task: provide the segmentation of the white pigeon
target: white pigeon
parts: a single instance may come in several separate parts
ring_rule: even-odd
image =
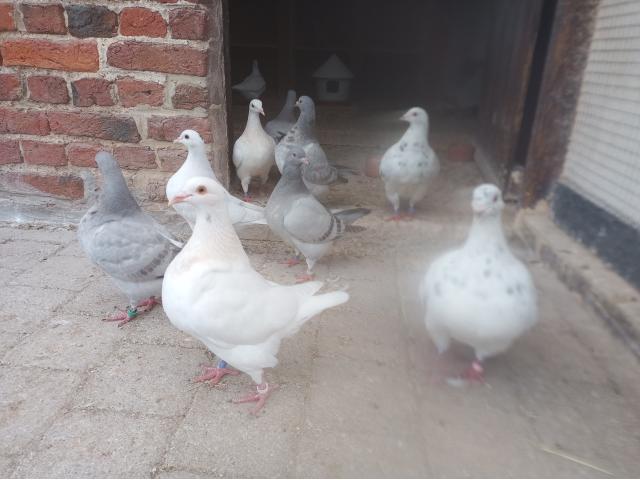
[[[196,176],[204,176],[218,181],[207,157],[204,141],[195,130],[185,130],[174,142],[184,144],[188,150],[187,158],[183,164],[169,180],[166,186],[166,195],[168,199],[174,197],[189,179]],[[266,224],[263,208],[241,200],[226,192],[226,202],[233,225]],[[195,222],[195,211],[190,204],[179,204],[173,207],[189,224],[193,230]]]
[[[501,215],[504,205],[500,190],[492,184],[483,184],[474,189],[472,203],[474,218],[466,243],[460,248],[440,256],[430,266],[419,290],[426,309],[425,324],[440,353],[447,349],[452,339],[471,346],[475,351],[476,359],[463,376],[470,379],[481,380],[483,371],[481,362],[487,358],[501,353],[508,349],[514,340],[537,322],[536,290],[528,269],[511,253],[503,232]]]
[[[259,177],[263,185],[267,182],[270,170],[275,161],[274,156],[275,143],[272,137],[265,132],[260,121],[259,114],[265,115],[260,100],[255,99],[250,102],[247,123],[243,132],[234,145],[232,158],[245,196],[245,200],[249,200],[248,190],[252,177]]]
[[[316,135],[315,128],[316,115],[314,101],[309,96],[301,96],[295,104],[300,110],[300,114],[296,122],[286,135],[277,145],[275,151],[275,158],[278,169],[282,174],[289,149],[293,146],[298,146],[304,149],[308,162],[302,169],[303,180],[308,189],[316,198],[323,199],[328,195],[330,185],[348,182],[340,173],[354,173],[351,169],[344,167],[331,165]]]
[[[386,195],[394,209],[394,216],[390,219],[397,220],[403,218],[400,212],[401,201],[408,201],[408,213],[412,216],[415,212],[415,206],[426,194],[430,182],[439,172],[439,160],[429,144],[428,137],[429,120],[425,110],[417,106],[408,110],[400,119],[409,122],[410,126],[399,141],[390,147],[383,156],[380,163],[379,172],[385,186]]]
[[[151,309],[157,302],[156,298],[160,296],[162,281],[165,270],[182,245],[174,239],[165,228],[141,210],[128,188],[119,166],[111,154],[100,151],[96,156],[96,162],[103,179],[103,183],[99,197],[82,218],[78,228],[78,236],[80,244],[91,261],[109,275],[116,285],[127,295],[129,302],[128,309],[104,320],[111,321],[120,321],[119,326],[123,325],[134,318],[140,313]]]
[[[277,355],[281,340],[292,335],[309,319],[327,309],[345,303],[349,297],[346,292],[340,291],[316,295],[323,283],[313,282],[290,286],[283,286],[267,280],[253,268],[233,228],[225,206],[226,190],[211,178],[197,177],[186,182],[181,192],[171,198],[169,204],[189,203],[197,210],[196,224],[191,238],[167,269],[162,288],[164,310],[174,326],[202,341],[224,363],[209,369],[199,380],[209,379],[216,383],[231,370],[224,367],[227,363],[249,375],[256,384],[256,392],[237,402],[258,402],[252,413],[258,413],[275,386],[264,382],[263,369],[278,365]]]
[[[274,233],[304,256],[308,267],[306,275],[299,278],[300,281],[312,280],[314,264],[329,252],[334,241],[344,234],[347,226],[363,216],[369,214],[370,210],[363,208],[355,208],[332,212],[319,202],[309,191],[303,181],[301,169],[308,161],[302,147],[293,145],[289,149],[284,168],[283,174],[271,195],[265,208],[265,213],[269,226]]]
[[[258,66],[257,60],[253,60],[252,65],[252,72],[239,83],[232,86],[232,89],[237,91],[243,95],[249,101],[260,97],[264,92],[266,88],[266,82],[260,72]]]
[[[284,105],[277,117],[269,121],[265,126],[265,130],[274,140],[277,145],[280,141],[294,125],[296,121],[295,108],[296,98],[296,94],[295,90],[288,90],[286,100]]]

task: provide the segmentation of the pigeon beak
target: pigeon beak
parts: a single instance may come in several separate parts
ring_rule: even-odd
[[[180,137],[176,138],[173,142],[174,143],[182,143],[182,141]]]
[[[264,111],[261,107],[259,110],[259,113],[264,116],[266,116]]]
[[[409,121],[407,117],[407,114],[402,115],[399,119],[399,120],[404,121]]]
[[[301,161],[304,165],[309,165],[309,161],[307,157],[303,157],[302,156]]]
[[[185,201],[193,195],[190,194],[179,194],[175,196],[168,202],[169,207],[170,206],[175,205],[175,204],[184,202]]]

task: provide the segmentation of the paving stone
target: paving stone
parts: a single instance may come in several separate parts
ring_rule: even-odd
[[[14,240],[10,240],[0,245],[0,258],[2,258],[2,267],[19,271],[23,271],[30,268],[36,268],[39,263],[60,248],[58,244],[54,244],[32,241]]]
[[[407,477],[422,478],[432,476],[421,447],[420,439],[412,438],[401,432],[397,432],[393,435],[377,436],[353,432],[319,431],[306,432],[301,436],[294,477],[306,478],[402,478]]]
[[[16,471],[16,476],[29,477],[107,478],[112,477],[145,478],[150,476],[153,468],[161,459],[174,425],[174,420],[157,417],[133,416],[114,412],[94,411],[72,411],[57,419],[41,440],[36,452],[24,458]]]
[[[62,256],[81,257],[85,257],[86,254],[80,245],[76,238],[58,252],[57,251],[57,255]]]
[[[18,285],[27,285],[41,287],[55,288],[61,290],[81,291],[91,283],[92,279],[91,274],[95,275],[99,271],[97,267],[91,265],[88,259],[73,259],[63,256],[54,256],[39,263],[37,268],[30,269],[22,274],[15,277],[11,283]]]
[[[199,364],[209,361],[203,351],[168,346],[123,344],[119,349],[112,353],[102,366],[96,369],[89,378],[77,401],[78,406],[169,416],[182,415],[186,412],[198,386],[191,383],[191,379],[200,371]]]
[[[61,409],[72,395],[79,382],[79,377],[76,373],[41,369],[42,368],[28,368],[0,366],[0,426],[0,450],[5,454],[16,454],[22,452],[28,443],[32,441],[42,434],[52,419],[59,415]]]
[[[31,228],[17,228],[8,224],[7,226],[0,226],[0,241],[11,239],[30,240],[56,244],[65,244],[76,238],[76,231],[61,227],[35,226]]]
[[[167,466],[179,470],[190,470],[212,472],[215,476],[236,477],[278,477],[291,476],[294,465],[293,453],[297,443],[298,429],[304,406],[304,391],[295,385],[284,385],[273,393],[261,415],[256,417],[247,413],[251,405],[238,405],[230,403],[230,399],[237,398],[249,392],[251,388],[248,376],[229,378],[226,389],[204,388],[199,389],[190,411],[176,432],[167,455]]]
[[[0,455],[0,476],[4,478],[10,478],[14,469],[14,463],[12,458]]]
[[[0,360],[4,357],[9,350],[19,343],[23,339],[28,335],[24,333],[9,332],[0,329]]]
[[[34,331],[47,321],[55,310],[70,299],[73,295],[71,291],[24,286],[9,285],[2,288],[2,303],[0,307],[0,330],[19,333],[30,333]]]
[[[87,368],[102,364],[114,349],[116,342],[124,336],[121,330],[112,328],[91,318],[61,314],[43,324],[43,328],[29,336],[28,340],[15,347],[3,358],[3,362],[13,365],[32,366],[83,371]]]
[[[188,335],[174,327],[166,316],[161,306],[156,306],[152,311],[141,316],[126,325],[121,329],[125,336],[125,341],[137,344],[164,345],[177,346],[187,348],[191,348],[206,351],[206,346],[192,336]]]

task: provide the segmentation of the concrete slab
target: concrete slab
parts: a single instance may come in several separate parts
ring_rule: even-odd
[[[68,290],[10,285],[2,287],[2,306],[0,312],[0,328],[4,331],[19,333],[32,333],[45,323],[62,305],[75,295]]]
[[[84,387],[77,397],[75,403],[76,407],[105,409],[173,417],[177,415],[184,415],[187,411],[197,388],[190,380],[199,372],[199,364],[208,360],[203,351],[169,346],[124,343],[104,360],[104,364],[91,373]]]
[[[81,378],[76,373],[37,368],[13,367],[2,365],[0,369],[0,422],[0,450],[4,455],[21,454],[28,450],[29,444],[35,441],[47,428],[52,421],[60,415],[62,409],[67,403]]]
[[[97,478],[149,478],[154,467],[162,460],[168,439],[173,431],[175,420],[157,417],[135,416],[112,412],[92,411],[72,411],[60,417],[50,428],[39,443],[37,450],[25,457],[13,475],[22,477]]]

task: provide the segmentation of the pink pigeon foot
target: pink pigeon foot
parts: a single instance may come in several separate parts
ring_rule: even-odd
[[[256,389],[257,393],[252,393],[246,396],[236,400],[233,400],[233,403],[237,404],[244,403],[257,402],[256,406],[252,409],[250,411],[251,414],[256,415],[261,411],[270,395],[273,391],[279,387],[278,385],[274,384],[270,385],[266,382],[260,385],[256,385]]]
[[[212,385],[217,385],[221,381],[223,377],[227,375],[231,375],[235,376],[240,374],[240,372],[234,369],[227,368],[213,367],[205,366],[202,371],[201,375],[193,379],[194,382],[201,382],[210,381]]]
[[[468,380],[473,381],[484,383],[484,378],[483,374],[485,370],[479,361],[473,361],[466,371],[462,373],[462,377]]]
[[[301,260],[297,257],[293,257],[287,260],[283,262],[281,263],[288,266],[288,267],[292,267],[297,265],[301,263]]]
[[[298,275],[296,277],[296,283],[304,283],[310,281],[311,281],[314,279],[314,275],[313,274],[305,273],[306,274]]]
[[[404,215],[399,213],[397,213],[386,219],[386,221],[400,221],[404,219]]]
[[[251,195],[247,193],[243,195],[243,200],[248,203],[253,203],[253,199]]]
[[[153,296],[141,302],[134,308],[128,307],[126,311],[121,311],[114,315],[103,319],[103,321],[109,322],[118,321],[118,327],[121,327],[138,317],[142,313],[149,311],[156,305],[161,303]]]

